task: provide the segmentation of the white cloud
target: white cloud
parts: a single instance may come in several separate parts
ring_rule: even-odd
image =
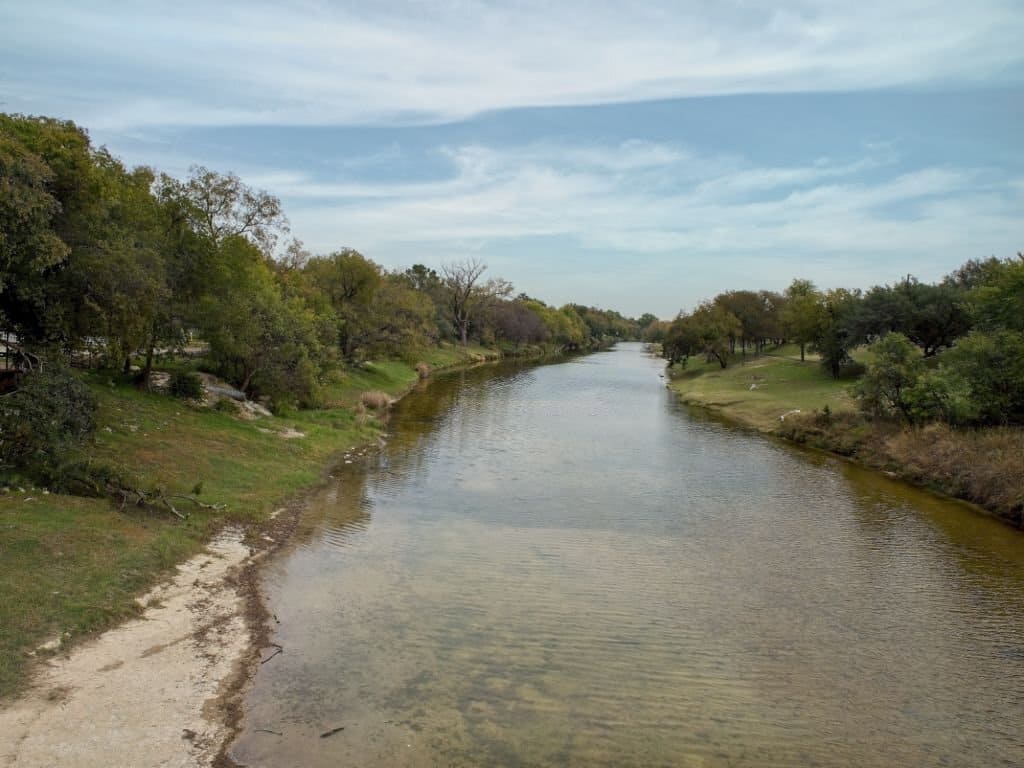
[[[640,257],[654,265],[682,261],[707,265],[723,259],[761,258],[772,264],[781,259],[899,257],[902,270],[925,258],[944,263],[947,269],[975,254],[980,244],[1003,251],[1020,235],[1018,211],[1024,208],[1024,191],[1014,179],[988,183],[987,171],[938,167],[899,172],[890,151],[846,161],[817,161],[793,168],[752,167],[735,157],[699,156],[681,147],[647,144],[564,146],[547,143],[500,150],[476,145],[444,150],[452,163],[452,177],[429,183],[401,184],[319,185],[295,174],[284,185],[267,185],[282,196],[292,216],[293,226],[315,250],[327,251],[349,244],[394,267],[415,260],[452,259],[454,249],[496,254],[514,245],[534,267],[548,255],[532,252],[531,238],[559,238],[569,252],[619,253],[619,258]],[[664,157],[667,161],[655,167],[629,159],[633,150],[641,156]],[[603,169],[618,165],[628,170],[608,175]]]
[[[6,9],[0,40],[0,79],[14,109],[67,115],[88,125],[111,130],[150,125],[335,124],[456,120],[488,110],[532,106],[597,104],[729,93],[844,90],[1020,77],[1024,18],[1017,0],[977,0],[971,4],[876,0],[848,3],[800,0],[778,9],[742,1],[617,3],[610,0],[499,3],[480,0],[433,0],[371,3],[265,2],[86,3],[57,0],[17,4]]]

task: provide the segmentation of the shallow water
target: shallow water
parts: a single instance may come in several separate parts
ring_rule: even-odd
[[[686,410],[664,389],[660,364],[637,345],[620,345],[615,351],[530,369],[482,369],[436,381],[397,406],[387,446],[339,467],[331,484],[313,498],[290,550],[266,568],[265,584],[283,652],[259,668],[233,758],[250,766],[847,766],[1020,766],[1024,752],[1024,536],[955,502],[945,501],[830,458],[807,454]]]

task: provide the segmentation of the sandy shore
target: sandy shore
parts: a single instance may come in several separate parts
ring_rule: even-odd
[[[58,655],[42,664],[30,691],[0,712],[0,765],[30,768],[131,766],[135,768],[211,766],[232,730],[228,713],[252,645],[241,571],[251,552],[238,530],[229,530],[214,540],[202,554],[179,566],[175,577],[139,599],[145,609],[142,616],[109,631],[65,656]]]

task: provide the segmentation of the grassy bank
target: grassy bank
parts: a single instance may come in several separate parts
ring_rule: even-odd
[[[377,438],[382,424],[370,413],[359,413],[360,394],[376,390],[397,397],[420,378],[415,368],[403,362],[382,362],[349,372],[329,387],[327,408],[253,420],[188,404],[165,395],[138,391],[131,385],[99,374],[86,377],[99,401],[99,432],[89,460],[112,467],[144,488],[159,487],[169,494],[189,494],[201,483],[200,500],[228,506],[223,512],[194,508],[184,502],[178,506],[190,515],[184,522],[165,512],[132,508],[118,510],[107,500],[54,495],[29,487],[12,487],[0,496],[0,644],[0,698],[15,694],[25,683],[38,646],[60,636],[64,647],[141,611],[135,599],[179,563],[199,551],[215,532],[229,522],[249,526],[261,523],[288,498],[317,483],[332,457],[353,446]],[[449,347],[428,351],[422,359],[435,371],[496,359],[499,354],[481,347]]]
[[[670,386],[684,402],[706,408],[744,425],[772,433],[785,418],[792,418],[796,412],[810,412],[828,406],[832,412],[854,412],[855,404],[850,392],[850,382],[831,379],[811,356],[801,363],[797,346],[786,346],[759,356],[738,356],[723,370],[717,362],[708,363],[698,359],[691,359],[685,369],[674,368],[670,372]]]
[[[851,393],[852,381],[833,380],[813,358],[801,363],[796,348],[784,347],[756,358],[736,359],[726,370],[717,365],[691,361],[686,369],[671,371],[669,386],[684,402],[711,410],[737,423],[799,443],[847,456],[869,467],[893,473],[912,482],[976,504],[1013,525],[1024,528],[1024,430],[1017,428],[992,428],[977,430],[952,430],[942,425],[912,428],[890,423],[869,421],[859,414]]]

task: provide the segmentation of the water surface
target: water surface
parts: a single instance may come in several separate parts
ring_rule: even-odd
[[[264,580],[283,652],[259,668],[233,758],[250,766],[933,766],[1019,766],[1024,752],[1024,536],[968,509],[830,458],[812,455],[716,422],[678,405],[659,379],[661,364],[633,344],[560,364],[525,369],[483,369],[437,381],[401,403],[390,424],[388,445],[340,465],[331,484],[313,498],[291,550],[268,567]]]

